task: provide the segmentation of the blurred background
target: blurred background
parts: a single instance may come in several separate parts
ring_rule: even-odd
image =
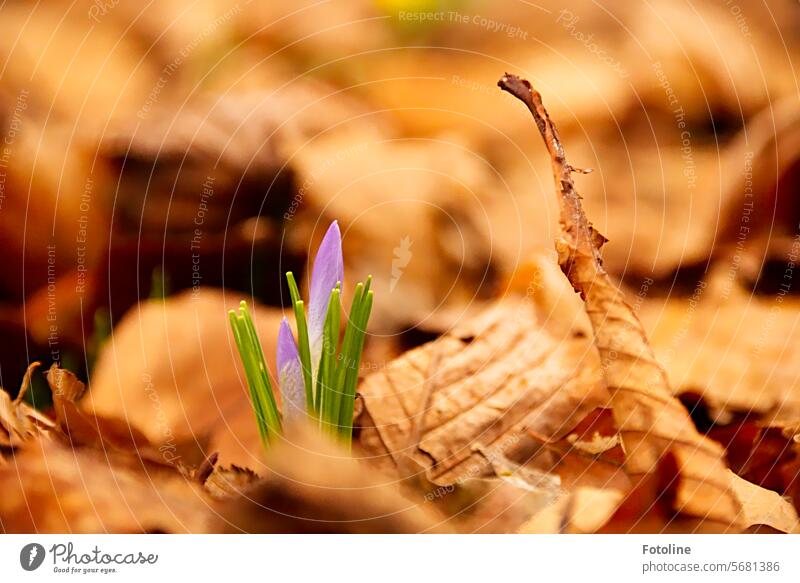
[[[557,211],[546,153],[525,109],[495,86],[505,70],[526,77],[541,92],[573,164],[595,170],[577,178],[590,217],[610,240],[605,249],[606,267],[646,309],[641,314],[657,339],[671,300],[689,301],[712,272],[720,274],[721,296],[785,297],[799,290],[785,274],[798,257],[800,109],[796,56],[800,39],[800,4],[794,0],[502,1],[199,1],[53,0],[43,2],[10,1],[0,7],[0,130],[0,242],[4,267],[0,285],[0,383],[13,392],[30,361],[58,362],[88,381],[94,410],[131,418],[153,439],[201,433],[223,420],[238,452],[255,433],[225,318],[225,309],[245,299],[256,304],[258,325],[269,351],[286,296],[283,272],[305,273],[306,263],[331,219],[341,222],[348,281],[374,274],[376,295],[364,372],[450,328],[468,315],[508,293],[524,293],[539,258],[552,263]],[[44,408],[49,397],[40,378],[28,397]],[[675,331],[665,331],[665,344],[675,353]]]

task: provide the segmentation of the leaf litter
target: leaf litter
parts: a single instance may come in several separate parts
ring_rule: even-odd
[[[165,431],[154,424],[151,397],[126,390],[129,383],[140,384],[148,362],[133,362],[140,350],[123,351],[108,343],[85,397],[86,385],[65,369],[53,366],[46,375],[53,392],[52,418],[22,402],[35,367],[29,368],[16,400],[0,391],[0,447],[7,463],[0,471],[0,481],[15,493],[0,506],[3,530],[95,532],[319,531],[313,524],[318,515],[330,523],[324,530],[415,532],[462,530],[545,532],[721,532],[767,527],[784,532],[797,531],[797,513],[782,495],[797,497],[797,438],[789,420],[795,415],[778,380],[766,378],[767,394],[757,397],[745,388],[765,379],[748,370],[740,376],[741,399],[724,392],[730,381],[709,373],[708,365],[684,375],[691,357],[664,358],[657,301],[635,310],[604,267],[599,252],[606,240],[586,219],[559,136],[537,93],[522,79],[506,74],[499,84],[528,106],[550,154],[561,212],[556,255],[564,275],[582,300],[579,313],[549,312],[538,297],[482,298],[482,305],[454,327],[444,324],[434,340],[385,361],[360,383],[356,404],[356,461],[313,436],[296,437],[298,443],[280,444],[263,459],[233,358],[224,367],[224,374],[211,380],[196,365],[197,352],[228,357],[220,326],[198,327],[197,342],[176,342],[182,317],[191,312],[223,316],[227,302],[205,289],[202,309],[184,297],[148,304],[114,333],[127,346],[147,346],[169,428],[180,437],[169,446],[181,459],[164,456]],[[703,397],[716,422],[701,431],[677,396],[696,389]],[[721,347],[701,343],[706,310],[681,348],[707,350],[698,360],[710,362]],[[155,355],[181,343],[185,345],[177,371]],[[409,273],[402,285],[412,288],[426,279],[427,268]],[[446,238],[437,249],[441,256],[455,256]],[[470,277],[479,280],[490,260],[478,263]],[[747,322],[763,320],[765,312],[756,305]],[[361,233],[355,244],[369,247],[372,235]],[[398,513],[399,519],[373,520],[380,512]],[[277,311],[264,310],[270,327],[279,319]],[[86,474],[97,475],[96,487],[85,485]],[[366,489],[358,499],[346,491],[356,487]],[[750,314],[740,301],[729,309]],[[227,427],[216,426],[223,408]],[[163,334],[151,334],[151,325],[164,327]],[[481,244],[484,234],[476,228],[474,240]],[[172,329],[162,321],[174,312]],[[432,491],[435,505],[424,505]],[[340,527],[351,519],[358,527]]]

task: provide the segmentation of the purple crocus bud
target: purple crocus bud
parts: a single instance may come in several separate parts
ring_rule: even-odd
[[[315,379],[321,356],[324,324],[331,292],[337,284],[342,282],[344,277],[341,235],[337,221],[333,221],[328,229],[320,245],[315,258],[311,277],[309,302],[308,307],[308,330],[312,372],[312,378]]]
[[[288,424],[294,420],[305,416],[306,408],[306,399],[302,368],[297,345],[292,331],[286,318],[284,318],[280,325],[277,344],[277,363],[278,379],[282,400],[282,406],[284,422]]]

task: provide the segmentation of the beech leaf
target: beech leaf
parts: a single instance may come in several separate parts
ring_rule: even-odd
[[[463,323],[441,338],[412,350],[366,378],[360,388],[369,422],[362,426],[361,443],[374,460],[384,454],[402,473],[422,467],[430,481],[439,484],[451,484],[465,479],[490,476],[494,473],[484,457],[488,454],[504,454],[528,443],[531,431],[547,439],[558,439],[566,435],[587,413],[604,404],[608,396],[602,385],[597,357],[587,340],[579,334],[561,338],[548,331],[534,309],[523,300],[509,299]]]
[[[607,239],[591,225],[584,212],[572,176],[576,169],[568,163],[557,131],[542,103],[540,94],[532,88],[529,82],[507,73],[498,83],[501,88],[521,100],[530,111],[549,153],[560,209],[560,236],[556,243],[560,267],[576,291],[580,294],[593,327],[595,344],[599,353],[616,423],[626,451],[625,466],[629,475],[640,476],[654,472],[660,459],[667,453],[673,454],[682,485],[675,499],[675,509],[698,517],[737,522],[741,506],[730,488],[724,452],[720,446],[697,432],[686,410],[673,396],[665,371],[655,358],[645,332],[634,311],[603,268],[600,249]]]

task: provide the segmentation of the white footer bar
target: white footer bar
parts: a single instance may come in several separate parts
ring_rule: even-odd
[[[78,580],[113,581],[216,581],[226,583],[279,581],[288,583],[297,580],[330,583],[361,581],[392,582],[491,582],[499,580],[537,581],[573,581],[582,577],[589,581],[731,581],[800,582],[800,535],[722,535],[718,536],[630,535],[551,536],[535,535],[371,536],[309,535],[1,535],[0,540],[0,573],[3,581],[52,581]]]

